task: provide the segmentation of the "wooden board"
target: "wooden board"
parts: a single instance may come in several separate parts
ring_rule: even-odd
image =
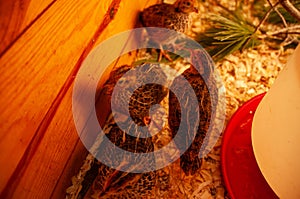
[[[73,122],[71,106],[72,87],[75,76],[83,60],[96,44],[117,33],[135,26],[138,11],[156,1],[152,0],[147,1],[137,0],[126,0],[122,1],[114,0],[102,2],[96,1],[78,1],[72,2],[63,0],[54,2],[18,39],[0,58],[0,98],[0,166],[1,171],[0,186],[1,198],[48,198],[52,197],[59,198],[64,197],[64,189],[71,183],[70,179],[81,165],[86,152],[79,140]],[[132,57],[127,59],[119,60],[116,64],[120,65],[127,62],[132,61]]]
[[[34,24],[35,20],[37,20],[56,0],[46,0],[42,1],[36,0],[15,0],[13,1],[0,1],[0,17],[1,21],[0,26],[0,39],[1,43],[0,48],[0,55],[2,55],[5,51],[9,49],[18,38],[23,33]]]

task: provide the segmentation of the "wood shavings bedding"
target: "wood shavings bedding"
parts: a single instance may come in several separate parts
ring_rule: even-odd
[[[227,107],[227,118],[231,117],[231,116],[237,109],[241,105],[253,97],[263,92],[267,92],[286,63],[288,58],[294,50],[291,49],[284,51],[280,49],[278,50],[273,50],[266,46],[262,44],[254,49],[250,49],[246,50],[242,53],[235,53],[229,56],[224,60],[216,64],[218,70],[223,81],[224,85],[226,89]]]
[[[289,56],[293,53],[293,49],[284,50],[282,49],[274,50],[263,43],[253,49],[248,49],[241,53],[237,52],[230,55],[220,62],[216,63],[216,68],[221,78],[226,91],[226,123],[241,105],[253,97],[263,92],[267,92],[274,82],[278,75],[285,65]],[[222,179],[220,157],[221,151],[222,135],[218,140],[214,147],[207,156],[203,159],[201,167],[193,176],[185,176],[181,169],[179,160],[168,166],[171,186],[169,188],[168,193],[161,194],[162,198],[188,198],[211,199],[216,199],[229,198],[224,184]],[[66,198],[76,198],[82,187],[82,183],[86,174],[90,169],[94,159],[91,155],[88,155],[77,175],[72,178],[72,185],[66,190],[67,194]],[[193,32],[201,32],[206,28],[205,20],[205,16],[195,16],[195,22],[192,28],[193,31],[189,33],[192,38],[195,34]],[[166,126],[164,133],[160,134],[158,140],[163,142],[164,138],[168,142],[170,132]],[[216,9],[216,6],[205,5],[205,3],[199,6],[200,13],[208,12],[207,8]],[[138,59],[145,59],[152,57],[143,51],[139,52]],[[173,68],[182,68],[187,67],[181,63],[175,63],[178,65]],[[229,3],[225,0],[220,2],[223,4]],[[234,7],[234,4],[230,4],[230,7]],[[167,99],[164,104],[168,104]]]
[[[232,115],[244,102],[261,93],[267,92],[286,63],[293,50],[282,51],[281,49],[277,50],[273,50],[265,45],[261,45],[254,49],[249,49],[241,53],[234,53],[215,65],[223,81],[223,83],[226,89],[226,100],[227,104],[226,111],[227,122]],[[217,143],[207,156],[203,160],[201,168],[194,176],[185,176],[180,167],[179,160],[168,166],[171,186],[168,193],[163,196],[167,198],[229,198],[222,180],[220,159],[221,147],[221,136]],[[67,189],[67,198],[76,198],[77,195],[81,188],[81,184],[84,178],[86,172],[90,169],[90,165],[93,161],[93,157],[88,156],[79,172],[76,176],[72,178],[72,186]]]

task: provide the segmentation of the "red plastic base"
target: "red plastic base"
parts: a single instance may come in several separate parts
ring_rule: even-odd
[[[238,109],[229,122],[224,133],[223,139],[221,156],[222,170],[225,184],[231,198],[234,199],[276,199],[278,198],[264,178],[257,164],[254,154],[251,141],[251,130],[254,113],[258,105],[265,94],[265,92],[251,99]]]

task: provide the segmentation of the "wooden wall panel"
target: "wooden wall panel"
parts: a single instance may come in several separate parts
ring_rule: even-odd
[[[57,198],[57,196],[61,196],[65,194],[65,191],[67,187],[71,185],[71,177],[77,175],[79,169],[82,165],[83,161],[85,158],[87,154],[87,150],[86,149],[83,145],[77,134],[76,129],[72,129],[76,134],[77,135],[73,135],[77,140],[78,143],[76,145],[72,145],[74,149],[73,148],[74,152],[70,151],[66,152],[65,158],[70,158],[63,169],[56,171],[61,173],[61,174],[57,184],[54,189],[52,195],[53,198]],[[103,115],[107,115],[108,113],[108,109],[106,109],[109,100],[104,96],[101,96],[96,107],[104,113]],[[134,57],[134,54],[130,55],[128,55],[121,57],[122,58],[117,60],[111,65],[114,66],[119,66],[122,64],[129,64],[133,61]],[[67,106],[70,106],[71,102],[71,96],[68,97],[64,99],[67,101]],[[72,114],[73,113],[69,112],[66,114],[66,118],[72,118]],[[104,124],[105,118],[101,118],[99,122],[102,126]],[[57,120],[61,119],[58,114],[54,117],[53,123],[56,119]],[[64,106],[60,106],[59,110],[64,110]],[[63,128],[63,126],[61,126],[55,129]],[[67,93],[71,95],[71,90]],[[49,127],[48,131],[50,132],[52,131]]]
[[[1,43],[0,48],[0,56],[3,52],[3,51],[13,44],[16,39],[28,28],[33,24],[35,20],[39,18],[56,0],[42,0],[44,1],[36,0],[20,0],[8,1],[2,0],[0,3],[0,39]]]
[[[102,19],[104,15],[103,10],[107,9],[109,4],[105,5],[99,4],[99,0],[87,1],[82,0],[80,1],[59,1],[50,8],[0,59],[0,93],[1,97],[0,102],[0,122],[1,135],[0,138],[0,166],[3,173],[0,179],[0,190],[2,190],[20,161],[31,141],[34,136],[42,136],[37,133],[43,134],[43,127],[47,113],[55,100],[74,67],[88,44]],[[102,7],[107,5],[106,9]]]
[[[87,152],[80,141],[76,132],[73,121],[71,108],[72,84],[82,61],[95,45],[117,33],[134,27],[137,19],[137,13],[145,7],[156,2],[156,0],[138,0],[82,1],[76,1],[56,0],[1,57],[0,55],[0,143],[0,166],[1,173],[0,184],[0,198],[63,198],[66,187],[70,185],[71,176],[76,174]],[[116,65],[130,63],[134,55],[117,60]]]

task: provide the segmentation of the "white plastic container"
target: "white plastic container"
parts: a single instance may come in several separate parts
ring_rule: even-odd
[[[294,53],[290,58],[286,66],[281,72],[269,91],[262,100],[257,109],[254,118],[252,126],[252,143],[255,157],[262,173],[267,181],[274,191],[280,198],[287,199],[300,199],[300,44]]]

